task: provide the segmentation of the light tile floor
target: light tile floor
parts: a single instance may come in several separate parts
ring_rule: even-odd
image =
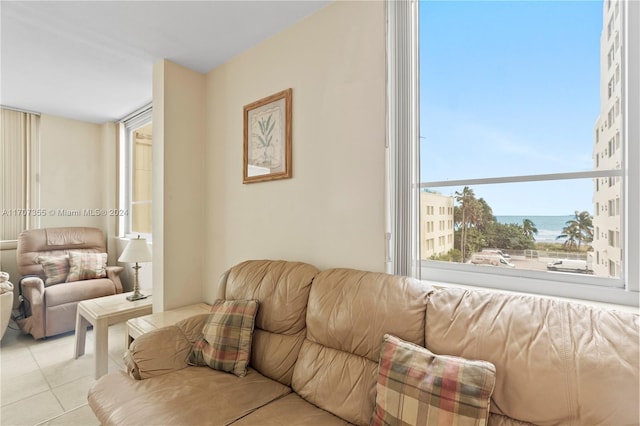
[[[30,425],[78,425],[87,426],[100,424],[87,403],[87,392],[95,381],[93,377],[94,365],[93,330],[88,331],[84,355],[75,360],[73,357],[75,336],[73,332],[35,341],[30,335],[22,334],[17,328],[16,323],[11,322],[0,344],[0,425],[7,426]],[[122,370],[126,327],[125,323],[109,326],[109,371]]]

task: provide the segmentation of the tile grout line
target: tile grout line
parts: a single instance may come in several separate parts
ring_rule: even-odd
[[[39,422],[35,425],[42,425],[81,409],[89,406],[87,401],[75,407],[66,410],[62,401],[56,392],[61,386],[69,385],[77,380],[82,380],[83,378],[76,379],[53,386],[55,379],[45,374],[44,369],[49,368],[49,365],[45,365],[40,362],[46,360],[49,350],[53,350],[57,351],[66,350],[63,344],[59,346],[55,344],[49,349],[44,352],[39,351],[38,347],[42,347],[38,341],[21,343],[21,344],[27,352],[34,364],[35,368],[34,370],[39,372],[46,387],[41,392],[28,396],[28,398],[46,394],[48,391],[54,398],[58,405],[57,408],[61,410],[61,413]],[[124,350],[119,350],[116,352],[109,351],[107,354],[110,364],[114,365],[117,370],[122,370],[122,359]],[[87,343],[91,345],[91,334],[92,330],[88,330],[87,337]],[[22,399],[6,405],[7,407],[21,402]],[[114,337],[120,339],[120,333],[116,332]],[[76,404],[80,402],[79,399]]]
[[[43,368],[38,361],[37,357],[34,354],[32,350],[32,346],[28,346],[27,348],[38,368],[45,382],[46,382],[49,389],[48,391],[51,393],[59,405],[64,414],[66,412],[62,403],[55,392],[54,393],[53,387],[50,382],[46,375],[44,374],[43,369]]]
[[[35,426],[39,426],[47,424],[47,423],[66,415],[70,413],[86,406],[88,406],[88,402],[84,404],[80,405],[62,413],[58,415],[54,416],[34,425]]]

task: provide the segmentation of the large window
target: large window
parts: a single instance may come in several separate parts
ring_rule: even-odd
[[[132,236],[138,234],[150,238],[152,226],[152,136],[151,107],[146,107],[121,121],[121,149],[122,154],[120,160],[121,166],[121,204],[126,212],[121,221],[122,236]]]
[[[418,201],[406,196],[418,212],[417,273],[422,279],[637,305],[638,277],[638,188],[638,110],[638,5],[619,0],[613,9],[600,2],[492,2],[420,1],[417,15],[419,51],[419,140],[389,135],[389,145],[419,146],[419,184],[411,186]],[[621,55],[610,55],[609,29],[619,35]],[[414,245],[415,235],[403,236],[402,227],[392,234],[392,240],[407,245]],[[390,111],[405,101],[390,84]],[[411,167],[413,159],[403,162],[391,158],[392,169]],[[453,229],[430,225],[453,222]],[[397,23],[390,30],[404,31]]]

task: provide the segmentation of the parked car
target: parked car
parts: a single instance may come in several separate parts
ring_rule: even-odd
[[[501,250],[499,249],[489,248],[485,248],[483,249],[482,249],[481,253],[498,254],[500,255],[508,261],[510,261],[511,258],[509,254],[505,253]]]
[[[552,271],[566,272],[583,273],[594,273],[590,264],[591,263],[586,260],[558,259],[553,260],[555,261],[547,263],[547,270]]]
[[[478,253],[474,253],[468,263],[475,264],[487,265],[501,267],[515,268],[515,265],[506,260],[503,256],[495,253],[487,253],[482,252]]]

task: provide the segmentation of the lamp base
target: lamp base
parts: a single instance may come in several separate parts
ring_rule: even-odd
[[[126,297],[127,300],[132,301],[143,299],[144,299],[150,296],[148,296],[138,292],[135,292],[135,293],[131,295]]]
[[[139,266],[137,262],[133,268],[135,273],[134,275],[134,279],[133,294],[125,298],[130,301],[134,301],[147,298],[148,296],[142,294],[139,290],[139,285],[138,272],[141,267]]]

